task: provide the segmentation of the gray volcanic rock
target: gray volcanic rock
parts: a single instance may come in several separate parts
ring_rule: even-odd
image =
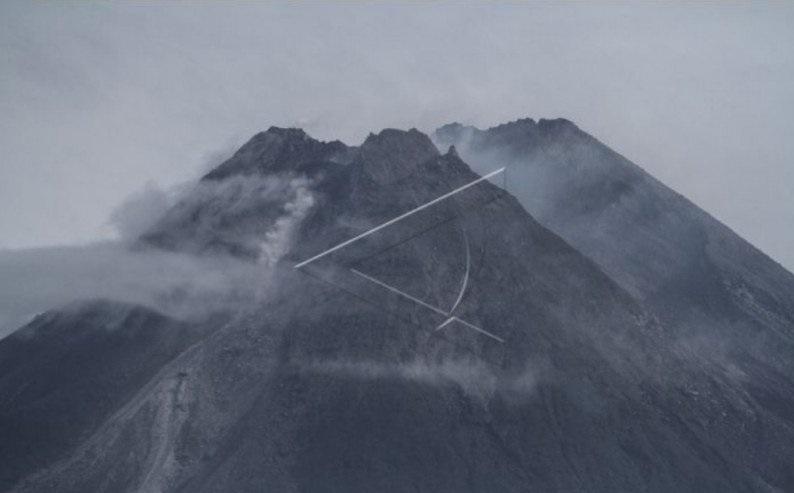
[[[483,131],[453,123],[436,130],[435,137],[442,145],[456,145],[462,156],[479,171],[503,165],[509,166],[509,189],[533,216],[596,261],[614,278],[635,295],[667,309],[666,319],[686,318],[688,314],[674,313],[684,306],[707,310],[710,316],[727,317],[740,311],[765,323],[785,321],[789,327],[794,318],[794,276],[688,200],[666,187],[641,169],[566,120],[539,120],[523,119]],[[764,306],[749,306],[741,298],[744,289],[749,297]],[[773,318],[763,318],[763,310],[769,310]]]
[[[327,143],[310,138],[302,129],[271,127],[267,131],[256,134],[229,159],[205,175],[201,180],[221,180],[236,175],[271,174],[282,172],[305,172],[314,164],[344,158],[347,147],[339,141]]]
[[[428,160],[439,155],[438,151],[428,136],[415,129],[405,132],[393,129],[386,129],[378,134],[370,134],[358,150],[357,160],[367,163],[367,172],[381,183],[397,181],[415,172],[417,167]]]
[[[349,149],[340,142],[323,143],[310,138],[302,130],[272,127],[267,131],[255,135],[230,158],[203,177],[193,190],[141,237],[140,245],[205,254],[227,254],[255,260],[269,253],[261,251],[261,239],[280,217],[293,216],[297,221],[312,203],[306,187],[321,173],[342,161],[348,160]]]
[[[256,304],[160,365],[147,381],[128,388],[125,401],[56,462],[38,461],[14,491],[529,491],[770,491],[790,489],[794,481],[788,466],[794,447],[791,407],[787,399],[791,375],[783,362],[756,358],[753,366],[704,357],[680,341],[686,328],[664,313],[618,271],[614,278],[597,255],[586,256],[528,214],[525,205],[487,180],[297,269],[295,265],[479,178],[463,160],[471,150],[460,136],[473,130],[450,126],[458,151],[440,154],[419,131],[384,130],[357,148],[314,141],[300,131],[268,130],[205,178],[213,188],[187,197],[142,242],[200,253],[228,254],[259,261],[267,257],[274,270],[271,290]],[[570,158],[561,169],[578,188],[569,216],[621,203],[620,192],[601,171],[575,173],[586,164]],[[527,148],[581,134],[570,121],[509,125],[501,138]],[[792,335],[785,319],[778,326],[757,324],[757,333],[774,340]],[[263,183],[300,181],[305,201],[296,200],[297,192],[279,194]],[[353,268],[422,301],[417,303],[354,274]],[[438,330],[448,317],[421,304],[432,305],[496,336],[491,337],[455,320]],[[605,183],[605,193],[619,196],[601,198],[591,183]],[[604,162],[611,153],[582,150]],[[280,252],[273,252],[274,238],[285,239]],[[664,216],[670,203],[655,204]],[[692,328],[695,339],[710,332]]]
[[[462,155],[477,169],[486,170],[499,165],[509,165],[508,187],[534,217],[599,264],[608,274],[636,297],[655,307],[656,314],[685,335],[699,332],[730,341],[739,337],[739,351],[755,349],[754,357],[768,358],[767,350],[782,350],[781,359],[791,363],[794,320],[794,276],[702,210],[566,120],[540,121],[525,119],[484,130],[454,124],[440,128],[435,134],[439,143],[457,145]],[[791,371],[794,366],[785,365],[786,371]]]
[[[106,301],[97,301],[89,303],[78,303],[41,315],[9,337],[0,340],[0,489],[5,490],[22,477],[48,464],[68,456],[80,442],[93,433],[143,386],[166,364],[200,336],[199,331],[148,309]]]
[[[677,336],[680,346],[727,375],[741,376],[737,384],[754,405],[783,419],[778,430],[792,430],[794,420],[794,276],[701,209],[566,120],[539,120],[524,119],[484,130],[452,123],[437,130],[434,137],[442,145],[456,145],[464,159],[483,172],[501,165],[509,166],[508,188],[537,219],[593,260],[625,289],[646,304]],[[769,473],[770,483],[785,490],[794,488],[794,478],[785,467]],[[767,455],[754,452],[747,459],[761,469],[770,469]]]

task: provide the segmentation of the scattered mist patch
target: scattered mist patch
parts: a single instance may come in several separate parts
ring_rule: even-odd
[[[243,308],[262,295],[271,277],[271,270],[263,266],[229,257],[203,257],[151,249],[132,249],[118,241],[74,247],[57,247],[11,251],[0,251],[0,337],[5,336],[41,312],[81,299],[103,298],[144,305],[182,319],[197,319],[217,311]]]
[[[167,192],[161,189],[155,182],[151,181],[146,184],[144,188],[131,194],[111,212],[108,222],[122,240],[134,240],[154,225],[156,221],[162,217],[173,204]]]
[[[285,252],[291,240],[294,227],[305,215],[315,202],[311,189],[313,183],[308,177],[289,174],[277,175],[234,175],[222,180],[203,180],[182,195],[174,206],[143,235],[147,242],[170,249],[203,254],[231,254],[271,264]]]
[[[111,212],[107,222],[116,234],[118,238],[124,241],[135,241],[158,222],[175,205],[195,193],[196,189],[208,188],[205,182],[186,181],[163,189],[155,181],[150,180],[139,190],[133,192],[123,199]],[[231,157],[240,146],[240,138],[231,139],[223,146],[213,151],[206,152],[202,157],[197,169],[198,175],[202,176],[218,166]]]
[[[235,153],[245,142],[251,136],[244,134],[230,136],[223,144],[212,150],[205,152],[201,157],[197,169],[201,176],[205,175],[220,165],[235,154]]]
[[[289,250],[296,227],[315,203],[311,181],[304,176],[235,176],[220,181],[204,180],[194,186],[162,190],[152,183],[126,199],[111,215],[110,220],[123,240],[82,246],[0,251],[0,337],[4,337],[39,313],[77,300],[100,298],[144,305],[181,319],[198,319],[219,311],[240,310],[261,299],[273,279],[273,271],[280,258]],[[164,235],[159,239],[169,248],[163,249],[140,244],[141,234],[153,230]],[[248,255],[231,255],[242,251]]]
[[[292,199],[286,202],[283,207],[285,214],[278,218],[270,229],[265,233],[265,239],[260,245],[259,261],[269,265],[274,265],[287,251],[294,235],[296,227],[315,203],[315,199],[309,188],[309,182],[304,178],[293,178],[289,184],[294,192]]]
[[[455,385],[472,397],[487,399],[497,394],[512,397],[525,397],[531,395],[538,385],[541,373],[537,368],[528,365],[520,373],[503,374],[495,371],[482,360],[454,359],[437,362],[431,362],[419,359],[396,363],[390,363],[362,360],[324,360],[303,362],[298,365],[300,371],[309,373],[324,374],[349,378],[371,380],[394,379],[409,381],[424,385],[437,386]]]

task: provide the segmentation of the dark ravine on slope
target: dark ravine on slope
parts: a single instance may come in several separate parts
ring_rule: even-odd
[[[794,489],[794,393],[791,388],[793,277],[708,216],[566,121],[523,121],[483,132],[454,125],[438,131],[436,141],[457,144],[443,155],[420,131],[385,130],[356,147],[318,142],[300,130],[274,128],[253,137],[234,156],[204,177],[197,190],[215,190],[184,199],[141,238],[139,247],[189,251],[197,255],[232,255],[258,262],[271,258],[260,251],[275,231],[291,238],[274,267],[273,289],[258,304],[209,330],[133,307],[153,320],[147,334],[137,322],[112,317],[114,305],[94,304],[49,314],[0,342],[1,357],[0,402],[5,403],[0,431],[23,430],[16,441],[40,440],[46,453],[30,452],[3,471],[4,488],[14,491],[783,491]],[[293,264],[477,178],[461,156],[481,170],[497,158],[511,165],[512,192],[518,165],[547,180],[544,193],[509,195],[487,182],[418,215],[409,229],[395,228],[333,256],[338,264],[367,253],[358,268],[438,306],[449,306],[467,269],[460,231],[465,231],[471,258],[468,286],[456,315],[500,335],[504,344],[455,323],[437,332],[424,309],[349,280],[333,286],[293,268]],[[50,354],[86,360],[86,365],[52,371]],[[143,341],[123,347],[123,355],[98,361],[97,355],[121,350],[114,339],[123,333]],[[87,398],[59,400],[63,381],[71,381]],[[49,438],[25,430],[60,429],[65,416],[75,425]],[[97,374],[108,375],[117,385],[111,392],[95,382]],[[696,344],[712,345],[717,338],[720,346],[704,356]],[[26,411],[52,406],[59,401],[55,413]]]

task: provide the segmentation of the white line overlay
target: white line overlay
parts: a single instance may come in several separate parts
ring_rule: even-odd
[[[465,326],[470,328],[503,344],[505,340],[485,330],[448,313],[439,308],[429,304],[379,280],[363,273],[351,267],[350,271],[357,275],[386,289],[404,297],[433,311],[449,318],[434,330],[438,331],[454,321],[459,322]]]
[[[472,329],[496,340],[501,343],[505,343],[504,339],[501,338],[485,330],[467,322],[457,317],[452,317],[456,321],[457,321],[466,326]]]
[[[449,324],[455,320],[455,317],[450,317],[436,328],[435,331],[439,331]]]
[[[351,272],[360,276],[393,292],[402,296],[435,312],[445,316],[449,316],[449,314],[437,307],[430,305],[387,284],[363,273],[355,269],[350,268]]]
[[[331,253],[351,244],[382,229],[408,217],[413,214],[444,200],[474,185],[490,178],[504,171],[506,167],[502,167],[471,182],[445,194],[427,203],[394,218],[367,231],[357,236],[345,241],[295,265],[294,268],[297,269],[302,267]]]
[[[452,313],[462,300],[468,281],[470,264],[470,253],[468,241],[466,236],[466,245],[467,265],[462,288],[452,308],[448,312],[425,302],[379,280],[350,267],[351,272],[392,292],[448,318],[434,330],[439,331],[453,322],[459,322],[465,326],[499,342],[504,343],[503,339],[483,329],[452,315]],[[448,198],[479,183],[505,171],[505,167],[502,167],[424,204],[366,231],[361,234],[332,247],[308,259],[296,264],[293,268],[298,269],[308,264],[370,235],[378,231]]]

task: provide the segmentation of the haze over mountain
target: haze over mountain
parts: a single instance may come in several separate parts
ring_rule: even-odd
[[[485,130],[451,124],[428,136],[416,130],[382,130],[357,147],[315,140],[299,129],[272,128],[253,137],[226,161],[211,171],[130,246],[133,251],[248,266],[256,278],[241,276],[211,304],[187,291],[202,309],[176,311],[166,299],[157,309],[109,300],[79,303],[44,313],[0,343],[0,491],[786,491],[794,489],[794,284],[794,276],[710,216],[566,120],[525,120]]]

